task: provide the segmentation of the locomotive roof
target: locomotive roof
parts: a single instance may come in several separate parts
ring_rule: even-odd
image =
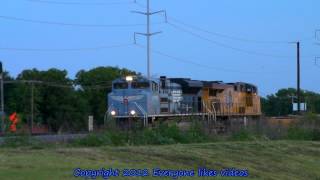
[[[250,86],[256,88],[258,87],[250,83],[240,82],[236,82],[234,83],[226,83],[231,85],[242,84],[248,86]]]
[[[133,81],[145,82],[149,81],[148,78],[141,76],[131,76],[133,77]],[[121,77],[116,79],[112,82],[114,83],[119,82],[127,82],[126,77]],[[155,79],[151,79],[151,81],[157,82],[157,80]]]
[[[222,83],[207,83],[205,87],[216,89],[226,89],[232,87],[232,85],[224,83],[220,82]]]
[[[182,88],[186,90],[186,89],[190,88],[195,90],[200,89],[204,87],[210,87],[218,89],[224,89],[234,85],[242,84],[248,87],[252,87],[257,89],[257,86],[254,85],[249,83],[241,82],[225,83],[222,81],[207,81],[193,80],[189,78],[167,78],[164,76],[159,77],[161,78],[165,78],[169,80],[174,83],[179,84]],[[141,76],[133,76],[133,81],[138,81],[142,82],[145,81],[149,81],[148,78]],[[122,77],[114,80],[113,83],[118,82],[122,82],[126,81],[126,77]],[[157,79],[153,79],[150,81],[157,82],[159,81]]]
[[[188,78],[169,78],[171,81],[181,85],[182,86],[192,87],[196,88],[200,88],[204,86],[204,83],[201,81],[196,80],[192,80]]]
[[[170,81],[175,83],[181,85],[182,91],[187,94],[196,94],[202,89],[203,85],[204,85],[202,81],[193,80],[186,78],[169,78]]]

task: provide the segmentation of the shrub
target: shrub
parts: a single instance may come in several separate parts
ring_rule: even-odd
[[[42,149],[44,146],[44,144],[39,141],[38,141],[30,136],[24,135],[22,136],[10,136],[4,137],[4,140],[1,146],[2,147],[9,147],[13,148],[22,147],[30,147],[34,149]]]
[[[204,130],[201,125],[198,121],[194,121],[191,126],[189,130],[185,133],[185,136],[187,140],[186,142],[189,143],[200,142],[204,142],[209,141],[209,139],[208,135],[205,134]]]
[[[236,141],[247,141],[254,140],[255,138],[253,134],[254,133],[252,133],[249,131],[245,129],[241,129],[240,131],[236,132],[231,135],[231,140]]]
[[[160,129],[160,127],[153,129],[146,129],[138,131],[134,131],[130,133],[129,137],[129,141],[131,145],[145,145],[150,144],[155,145],[172,144],[176,142],[172,137],[172,136],[176,136],[176,132],[172,132],[172,130],[168,130],[162,126]]]
[[[312,140],[316,141],[320,141],[320,130],[319,129],[315,129],[314,131],[313,129],[312,135],[313,133],[312,137]]]
[[[128,141],[129,134],[124,132],[119,131],[117,132],[112,131],[105,133],[104,137],[105,136],[110,139],[112,145],[118,146],[125,145]]]
[[[187,140],[186,139],[181,130],[175,125],[170,126],[167,124],[162,124],[158,127],[160,128],[155,129],[156,133],[159,137],[161,141],[162,142],[166,142],[170,144],[175,143],[183,143]]]
[[[291,140],[312,140],[313,138],[313,134],[311,130],[310,130],[296,127],[292,127],[288,129],[288,131],[287,138]]]
[[[82,146],[92,147],[101,146],[111,144],[111,138],[110,140],[109,136],[100,134],[91,134],[83,138],[74,141],[73,144],[73,145]]]
[[[3,146],[8,147],[13,147],[26,146],[30,144],[29,139],[29,137],[27,136],[8,136],[10,137],[5,137],[4,139]]]

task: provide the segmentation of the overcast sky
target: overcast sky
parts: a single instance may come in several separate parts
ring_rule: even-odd
[[[301,41],[302,88],[319,92],[320,88],[319,74],[320,70],[320,59],[319,67],[315,66],[315,56],[319,55],[320,46],[315,45],[315,30],[319,28],[320,6],[320,0],[243,0],[239,1],[231,0],[150,0],[152,10],[166,10],[168,19],[167,24],[163,15],[153,15],[152,20],[152,32],[162,31],[162,34],[155,35],[152,39],[152,74],[156,76],[165,75],[169,77],[186,77],[202,80],[221,80],[227,82],[243,81],[252,83],[258,86],[262,95],[274,93],[278,88],[296,87],[296,45],[288,42]],[[0,0],[0,58],[3,62],[6,70],[15,77],[22,69],[37,68],[43,70],[54,67],[68,70],[69,76],[73,78],[77,71],[81,69],[88,69],[100,66],[116,66],[128,68],[146,74],[146,50],[142,47],[147,44],[144,36],[137,36],[137,42],[141,47],[133,45],[133,32],[145,32],[146,16],[130,12],[135,10],[144,11],[145,0],[137,0],[138,4],[133,3],[133,0]],[[47,49],[57,51],[43,51]]]

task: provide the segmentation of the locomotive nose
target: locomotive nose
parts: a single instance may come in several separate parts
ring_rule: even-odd
[[[133,117],[140,116],[141,116],[146,109],[147,105],[146,104],[147,99],[146,95],[140,92],[135,92],[129,91],[131,92],[123,92],[120,94],[111,94],[109,97],[109,106],[110,110],[109,114],[112,116],[117,117],[135,116]]]

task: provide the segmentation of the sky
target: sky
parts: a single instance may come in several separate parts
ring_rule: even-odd
[[[303,89],[319,92],[320,58],[319,66],[315,66],[315,57],[320,56],[320,48],[315,37],[316,29],[320,29],[319,19],[320,15],[320,1],[316,0],[243,0],[239,1],[231,0],[220,1],[216,0],[149,0],[152,11],[166,10],[167,20],[163,14],[156,14],[151,17],[151,32],[163,32],[153,36],[151,42],[152,53],[151,58],[151,70],[153,78],[163,75],[170,77],[185,77],[200,80],[220,80],[226,82],[247,82],[257,85],[262,96],[275,92],[281,88],[296,87],[296,42],[301,41],[301,85]],[[137,4],[132,0],[0,0],[0,59],[3,63],[6,71],[15,76],[25,69],[36,68],[42,70],[53,68],[66,69],[69,73],[69,77],[74,78],[76,73],[82,69],[87,70],[100,66],[116,66],[133,70],[146,74],[146,38],[140,35],[136,36],[137,45],[133,45],[135,32],[146,33],[146,16],[134,13],[131,11],[145,11],[146,0],[137,0]]]

